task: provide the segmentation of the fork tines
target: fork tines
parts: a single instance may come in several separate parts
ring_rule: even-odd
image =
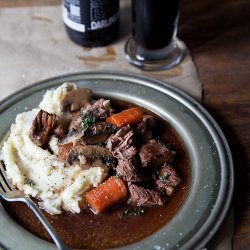
[[[9,183],[8,184],[8,180],[5,173],[5,169],[6,169],[4,164],[1,160],[0,167],[0,185],[1,191],[3,191],[5,193],[9,191],[12,191],[12,189]]]

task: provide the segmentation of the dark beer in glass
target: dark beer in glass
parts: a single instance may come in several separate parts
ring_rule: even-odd
[[[142,69],[149,70],[167,69],[172,67],[179,63],[183,57],[185,49],[185,47],[183,43],[176,38],[179,15],[180,0],[132,0],[132,36],[126,44],[125,51],[126,57],[130,63]]]

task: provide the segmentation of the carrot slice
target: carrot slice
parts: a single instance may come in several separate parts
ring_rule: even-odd
[[[127,196],[127,190],[125,185],[121,179],[113,176],[101,184],[96,188],[91,190],[92,191],[87,192],[85,197],[92,210],[95,214],[99,214],[101,213],[105,210],[113,205],[123,201],[126,200]]]
[[[117,126],[120,127],[121,127],[128,124],[138,123],[138,122],[142,121],[143,117],[143,114],[140,108],[135,107],[123,111],[119,113],[115,114],[111,116],[106,119],[107,122]]]
[[[59,146],[59,150],[58,155],[59,159],[64,160],[66,160],[69,152],[73,146],[73,143],[69,143],[67,144],[61,145]]]

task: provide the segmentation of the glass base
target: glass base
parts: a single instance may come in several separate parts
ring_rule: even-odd
[[[143,70],[151,71],[162,70],[166,70],[171,68],[177,65],[181,62],[185,55],[187,49],[184,43],[177,38],[174,38],[170,44],[166,47],[158,50],[148,50],[137,45],[131,37],[125,44],[125,57],[130,64]]]

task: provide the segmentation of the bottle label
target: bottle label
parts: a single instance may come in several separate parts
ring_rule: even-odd
[[[74,30],[81,32],[85,32],[91,30],[95,30],[102,29],[108,27],[117,21],[119,17],[119,0],[83,0],[85,1],[77,0],[64,0],[62,7],[62,12],[64,23],[69,27]]]

